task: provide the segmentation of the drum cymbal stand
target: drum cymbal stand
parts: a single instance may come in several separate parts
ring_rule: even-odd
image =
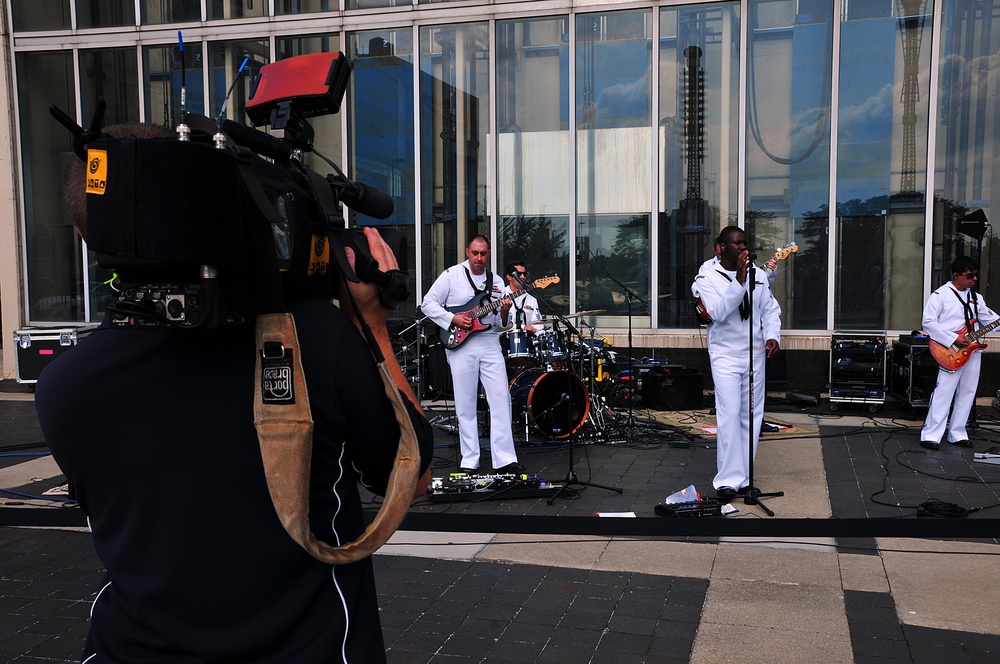
[[[587,388],[590,405],[588,412],[588,419],[591,425],[596,429],[598,434],[604,435],[606,431],[605,411],[601,398],[597,393],[596,379],[597,365],[597,354],[593,343],[597,328],[583,321],[582,324],[590,329],[590,336],[591,344],[584,343],[585,339],[580,336],[580,357],[579,374],[583,377],[585,369],[585,362],[589,362],[589,371],[587,371]]]
[[[405,328],[400,330],[398,334],[402,342],[404,335],[412,329],[416,330],[414,341],[408,344],[401,343],[401,351],[402,355],[401,368],[405,375],[407,370],[407,357],[410,346],[415,346],[415,359],[412,361],[415,367],[414,390],[418,399],[423,399],[423,370],[422,372],[423,363],[421,355],[421,340],[423,336],[423,324],[429,317],[424,316]]]

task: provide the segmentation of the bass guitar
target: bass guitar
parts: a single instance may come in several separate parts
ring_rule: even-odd
[[[498,310],[504,301],[512,301],[512,294],[493,300],[488,292],[473,298],[465,304],[453,307],[445,307],[447,311],[456,314],[467,314],[472,321],[472,327],[467,330],[453,325],[446,329],[441,329],[439,333],[440,339],[447,349],[454,349],[461,345],[469,336],[477,332],[491,329],[492,325],[481,322],[481,318]],[[543,289],[549,285],[560,282],[560,276],[547,276],[535,280],[527,285],[529,291],[536,289]]]
[[[694,314],[700,325],[706,325],[712,322],[710,317],[700,297],[696,297],[694,304]],[[776,251],[772,258],[764,262],[783,260],[791,254],[797,252],[798,248],[796,242],[791,242]]]
[[[987,345],[979,341],[990,332],[1000,326],[1000,320],[998,320],[967,335],[971,345],[964,348],[959,348],[954,344],[947,346],[929,339],[929,351],[933,358],[944,371],[953,372],[965,365],[975,350],[986,349]],[[960,334],[966,330],[956,330]]]

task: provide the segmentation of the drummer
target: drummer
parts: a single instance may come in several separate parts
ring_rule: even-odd
[[[523,261],[508,262],[505,268],[505,273],[508,284],[504,293],[512,295],[512,304],[504,330],[512,327],[534,333],[545,329],[541,322],[542,318],[537,299],[525,290],[513,275],[517,274],[521,281],[527,283],[527,270]]]

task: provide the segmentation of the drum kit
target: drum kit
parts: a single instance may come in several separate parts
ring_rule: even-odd
[[[565,316],[549,317],[532,324],[533,330],[517,327],[502,333],[500,339],[508,374],[514,430],[522,433],[525,441],[534,432],[551,439],[588,436],[598,439],[607,432],[615,417],[610,406],[617,405],[618,373],[615,369],[617,356],[609,339],[597,333],[594,327],[584,323],[581,327],[589,328],[589,338],[568,321],[600,313],[604,310],[587,310]],[[428,318],[404,320],[397,333],[400,365],[418,396],[433,398],[450,388],[450,373],[443,355],[444,351],[437,338],[436,327]]]

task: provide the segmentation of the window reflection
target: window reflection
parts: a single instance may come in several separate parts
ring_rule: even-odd
[[[14,32],[67,29],[71,28],[70,0],[51,0],[47,2],[39,2],[39,0],[11,0],[11,15]]]
[[[135,25],[135,5],[134,0],[76,0],[76,16],[78,28],[99,28]]]
[[[489,84],[489,44],[487,23],[425,27],[420,32],[421,54],[420,100],[423,111],[420,118],[422,154],[421,161],[421,219],[427,234],[424,238],[425,256],[424,274],[428,284],[447,267],[465,258],[464,250],[469,238],[478,233],[489,236],[487,171],[486,167],[490,105]]]
[[[414,104],[412,31],[407,30],[352,33],[348,38],[348,54],[354,66],[349,97],[351,105],[348,117],[350,174],[352,178],[373,186],[392,197],[395,211],[388,219],[381,221],[352,213],[351,224],[391,225],[403,230],[407,240],[407,255],[402,267],[411,275],[411,290],[417,291],[416,260],[417,237],[415,231],[415,189],[417,181],[414,158]],[[415,308],[415,301],[402,304],[399,313],[410,316]]]
[[[649,76],[651,39],[649,32],[650,11],[582,15],[577,18],[576,71],[577,99],[577,235],[583,249],[576,276],[576,310],[601,309],[604,316],[649,315],[650,215],[650,153],[649,128],[651,101]],[[634,302],[624,295],[634,291],[640,298]],[[632,323],[648,326],[648,319]],[[625,323],[623,319],[608,324]]]
[[[142,0],[140,6],[142,24],[161,24],[201,21],[201,0]]]
[[[659,275],[658,286],[659,324],[665,327],[691,327],[693,322],[689,288],[702,262],[714,255],[714,239],[722,227],[736,223],[738,184],[738,152],[739,71],[732,64],[739,51],[739,5],[732,3],[693,6],[662,10],[660,14],[660,47],[659,51],[660,113],[658,125],[659,203]]]
[[[174,129],[181,121],[181,89],[185,88],[185,112],[204,115],[204,82],[202,47],[201,42],[184,43],[183,63],[178,45],[148,46],[143,48],[143,62],[144,70],[143,83],[145,90],[145,116],[147,120]]]
[[[568,313],[571,271],[570,258],[569,213],[572,200],[570,185],[569,82],[568,17],[546,18],[500,22],[497,26],[497,153],[501,249],[496,262],[501,266],[512,260],[524,260],[534,277],[559,275],[561,281],[535,293],[543,313]]]
[[[834,1],[822,0],[800,4],[790,0],[754,0],[748,6],[747,90],[746,205],[745,224],[753,249],[760,257],[770,257],[777,249],[795,241],[798,251],[779,264],[773,290],[782,308],[783,329],[825,329],[827,325],[828,244],[830,119]]]
[[[899,16],[848,13],[841,27],[837,184],[838,249],[835,327],[853,329],[919,329],[922,306],[923,239],[926,169],[926,142],[928,115],[927,76],[930,60],[929,17],[918,14],[920,2],[900,2],[895,5]]]

